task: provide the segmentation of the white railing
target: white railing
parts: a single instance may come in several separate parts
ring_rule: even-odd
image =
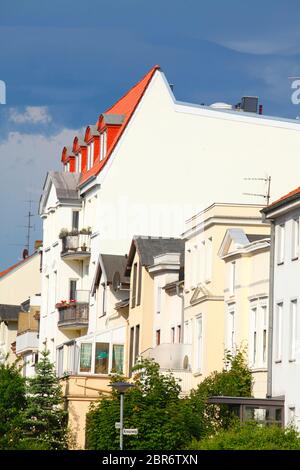
[[[38,334],[38,332],[34,331],[27,331],[23,333],[16,336],[16,354],[20,354],[26,351],[37,350],[39,345]]]
[[[192,348],[190,344],[176,343],[163,343],[153,348],[149,349],[142,354],[142,357],[147,358],[152,358],[160,365],[161,369],[190,370]]]
[[[90,292],[89,290],[77,289],[76,292],[76,301],[79,303],[89,303],[89,298]]]

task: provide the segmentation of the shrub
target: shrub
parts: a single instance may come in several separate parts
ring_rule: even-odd
[[[250,422],[242,425],[238,424],[233,427],[226,430],[222,430],[215,435],[200,441],[194,440],[188,450],[300,450],[300,437],[298,433],[293,427],[283,428],[276,426],[276,425],[264,427],[256,423]]]

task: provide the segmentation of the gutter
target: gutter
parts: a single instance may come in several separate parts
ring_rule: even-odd
[[[176,295],[181,298],[181,341],[179,342],[184,343],[184,296],[182,292],[180,295],[180,291],[179,289],[180,283],[176,283]]]
[[[268,360],[267,385],[267,398],[272,398],[272,374],[273,352],[273,323],[274,317],[273,313],[274,309],[274,267],[275,245],[275,226],[274,221],[270,221],[271,223],[271,228],[270,251],[270,259],[269,282],[269,309],[268,342]]]

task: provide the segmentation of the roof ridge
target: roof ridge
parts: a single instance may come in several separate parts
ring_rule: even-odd
[[[103,112],[105,113],[100,113],[103,114],[108,113],[110,109],[111,109],[114,107],[121,101],[135,88],[146,78],[148,74],[154,73],[156,70],[160,70],[162,68],[158,65],[155,65],[136,83],[125,93],[115,102],[107,109]]]

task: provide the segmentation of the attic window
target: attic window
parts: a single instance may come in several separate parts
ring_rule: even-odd
[[[105,131],[101,133],[100,142],[100,160],[102,160],[106,157],[107,147],[107,131]]]
[[[87,163],[87,170],[88,170],[92,167],[93,163],[94,155],[94,142],[92,141],[88,146],[87,152],[88,150]]]

